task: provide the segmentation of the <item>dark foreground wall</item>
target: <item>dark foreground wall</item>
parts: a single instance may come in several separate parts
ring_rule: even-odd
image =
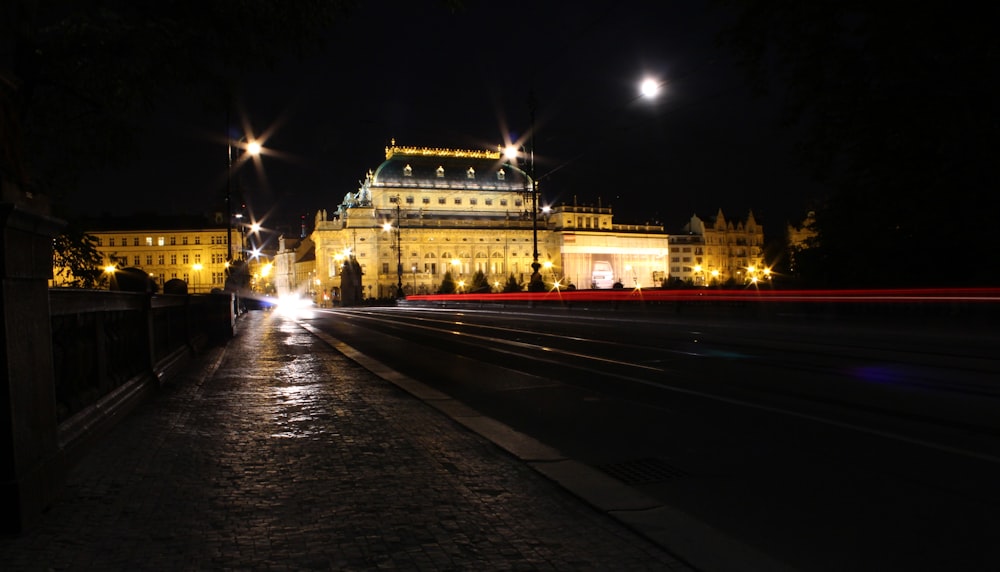
[[[49,290],[47,282],[52,272],[52,240],[62,225],[39,209],[25,208],[21,204],[0,203],[0,364],[0,532],[17,532],[29,526],[52,501],[66,470],[87,449],[90,443],[166,380],[186,361],[208,344],[231,337],[235,325],[234,294],[225,293],[196,296],[157,296],[149,292],[136,293],[76,290]]]

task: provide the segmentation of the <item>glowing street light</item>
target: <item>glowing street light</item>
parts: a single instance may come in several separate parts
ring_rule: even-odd
[[[226,204],[228,224],[227,229],[227,262],[233,261],[232,237],[234,213],[232,206],[233,169],[234,147],[241,148],[252,156],[257,157],[262,153],[263,149],[260,142],[252,139],[248,140],[245,136],[234,141],[231,135],[227,137],[228,141],[228,162],[227,171]]]
[[[200,272],[203,268],[203,265],[200,263],[196,263],[192,265],[193,272],[195,272],[194,277],[194,286],[193,291],[197,292],[200,280]]]

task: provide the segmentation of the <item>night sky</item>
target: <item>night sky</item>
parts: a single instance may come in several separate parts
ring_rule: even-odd
[[[769,235],[781,232],[786,221],[799,221],[821,189],[793,169],[791,135],[776,125],[781,93],[763,99],[752,97],[730,54],[714,42],[728,15],[712,4],[688,1],[608,3],[589,9],[562,2],[469,2],[464,11],[454,13],[435,2],[368,2],[330,32],[325,51],[301,61],[289,57],[274,69],[244,76],[233,123],[248,122],[255,134],[269,133],[261,175],[249,165],[238,173],[251,210],[269,226],[293,228],[301,215],[335,207],[346,192],[356,191],[361,178],[384,159],[384,147],[394,138],[398,145],[484,149],[527,136],[530,126],[529,93],[537,100],[535,119],[536,170],[545,203],[611,204],[620,223],[658,221],[675,233],[694,212],[709,218],[721,207],[729,218],[743,218],[751,208]],[[167,97],[147,123],[141,160],[124,170],[88,175],[69,205],[79,214],[186,213],[207,212],[224,197],[227,158],[225,113],[208,110],[200,98]],[[665,89],[655,101],[639,98],[638,84],[646,75],[661,80]]]

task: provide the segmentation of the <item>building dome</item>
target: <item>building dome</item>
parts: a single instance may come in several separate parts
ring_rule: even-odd
[[[386,159],[373,173],[370,182],[371,188],[394,188],[461,189],[504,192],[523,191],[530,188],[528,175],[499,151],[479,151],[393,146],[386,147]]]

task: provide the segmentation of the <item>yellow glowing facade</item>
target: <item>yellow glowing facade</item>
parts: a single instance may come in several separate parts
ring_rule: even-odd
[[[227,228],[216,228],[101,230],[87,230],[89,234],[97,239],[97,249],[103,257],[102,267],[119,269],[129,267],[139,268],[149,274],[161,291],[165,282],[172,279],[180,279],[188,283],[188,292],[207,292],[214,288],[223,288],[225,284],[227,249]],[[242,250],[240,232],[233,232],[234,245]],[[61,285],[57,276],[51,284],[57,287]]]
[[[693,215],[683,233],[670,236],[670,277],[698,285],[723,284],[732,280],[739,284],[769,279],[770,272],[763,257],[764,234],[762,226],[757,223],[751,211],[745,221],[727,221],[720,209],[711,225],[707,225],[697,215]]]
[[[362,287],[365,297],[390,297],[401,280],[405,293],[435,293],[447,272],[455,281],[470,285],[474,273],[482,271],[490,285],[504,285],[511,275],[524,284],[529,280],[534,249],[531,192],[533,182],[525,170],[500,152],[393,146],[385,149],[385,160],[375,171],[369,171],[357,192],[347,194],[334,211],[319,210],[311,238],[315,251],[314,280],[317,293],[339,291],[340,269],[346,256],[354,256],[363,271]],[[610,287],[617,281],[627,288],[656,286],[668,275],[668,239],[661,226],[613,224],[611,208],[561,205],[538,213],[537,228],[539,257],[544,281],[551,286],[557,281],[581,288]],[[303,287],[287,279],[288,288]]]

